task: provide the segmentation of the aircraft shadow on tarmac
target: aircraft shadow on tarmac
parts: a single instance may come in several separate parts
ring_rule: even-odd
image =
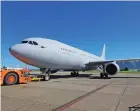
[[[74,77],[70,75],[51,75],[50,78],[53,79],[66,78],[88,78],[91,77],[89,76],[93,74],[78,74],[80,75],[78,77]]]
[[[117,78],[121,78],[119,79],[123,78],[121,79],[126,78],[139,78],[140,80],[140,75],[139,77],[135,77],[131,76],[131,77],[124,76],[118,77],[120,76],[113,76],[106,78],[101,78],[100,75],[98,76],[92,76],[88,78],[93,79],[108,79]]]
[[[93,76],[89,78],[92,79],[108,79],[117,78],[121,78],[119,79],[123,78],[121,79],[126,78],[139,78],[140,80],[140,77],[114,77],[102,78],[98,76]]]
[[[129,111],[140,111],[140,104],[130,107],[128,107],[129,109]]]
[[[113,76],[106,78],[101,78],[100,75],[95,75],[95,76],[91,74],[79,74],[79,76],[78,77],[74,77],[70,75],[51,75],[51,79],[55,79],[64,78],[78,78],[76,79],[83,78],[96,79],[106,79],[117,78],[121,78],[119,79],[123,78],[121,79],[126,78],[140,78],[140,75],[139,77],[137,76],[129,76],[131,77],[125,76]],[[91,77],[91,75],[92,75],[92,76]]]

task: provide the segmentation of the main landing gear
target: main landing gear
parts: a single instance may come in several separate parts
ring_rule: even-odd
[[[79,76],[79,72],[73,71],[72,73],[71,71],[71,76],[74,77],[75,77]]]
[[[100,73],[100,77],[103,78],[108,78],[108,75],[105,70],[105,66],[103,65],[102,64],[103,68],[103,73]]]
[[[103,78],[108,78],[108,74],[106,73],[100,73],[100,77]]]
[[[43,73],[43,81],[49,81],[50,79],[50,75],[51,73],[50,69],[45,69]]]

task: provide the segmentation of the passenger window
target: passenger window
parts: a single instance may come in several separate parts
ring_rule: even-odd
[[[34,45],[38,45],[38,42],[37,44],[34,40],[33,43]]]
[[[23,41],[20,43],[27,43],[29,41]]]
[[[32,45],[33,44],[32,41],[28,41],[30,42],[28,43]]]

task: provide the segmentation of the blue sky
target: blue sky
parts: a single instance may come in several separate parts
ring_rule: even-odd
[[[10,54],[8,49],[13,45],[19,43],[24,39],[30,37],[44,37],[57,40],[73,46],[95,54],[100,56],[103,45],[105,43],[107,47],[106,52],[106,58],[109,59],[139,58],[140,56],[140,2],[2,2],[2,61],[3,65],[12,67],[19,66],[24,66],[24,64],[15,58]]]

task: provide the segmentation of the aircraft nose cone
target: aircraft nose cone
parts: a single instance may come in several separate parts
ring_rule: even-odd
[[[18,45],[15,45],[9,48],[9,52],[13,55],[18,54],[20,54],[21,50],[22,49],[19,49]]]
[[[11,52],[12,54],[13,49],[11,46],[9,49],[10,54]]]
[[[11,55],[20,60],[25,61],[26,57],[25,59],[24,51],[21,49],[25,48],[19,44],[15,44],[17,45],[13,45],[13,46],[9,48],[9,53],[10,51]]]
[[[9,49],[10,53],[11,51],[11,46]]]
[[[32,57],[33,58],[34,57],[32,53],[31,53],[29,48],[31,47],[28,47],[28,44],[27,46],[23,44],[15,44],[17,45],[13,45],[13,46],[9,48],[9,52],[12,53],[10,54],[19,60],[25,63],[32,65],[36,64],[35,63],[34,59],[32,60],[33,59],[28,59]]]
[[[15,46],[13,46],[9,48],[10,53],[15,52],[16,52]]]

